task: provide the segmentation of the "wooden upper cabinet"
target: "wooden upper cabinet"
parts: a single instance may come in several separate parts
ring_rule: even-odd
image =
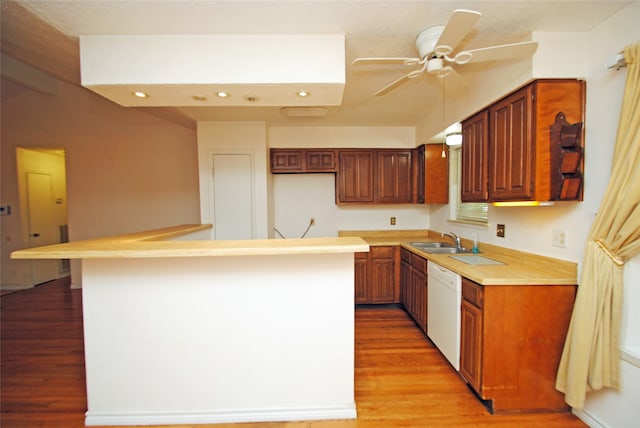
[[[338,158],[338,170],[336,176],[336,199],[337,203],[371,203],[375,202],[374,187],[375,152],[368,150],[359,150],[357,151],[340,151]]]
[[[377,149],[338,150],[338,170],[336,176],[336,203],[341,204],[357,203],[362,204],[378,203],[382,204],[397,203],[411,203],[415,201],[413,189],[414,175],[413,150]]]
[[[293,150],[271,149],[270,153],[271,161],[271,172],[302,172],[303,168],[303,155],[301,150]]]
[[[333,150],[305,150],[305,160],[306,170],[309,172],[336,172],[336,152]]]
[[[489,196],[492,201],[527,200],[533,199],[534,184],[533,177],[535,167],[534,136],[531,129],[533,106],[533,86],[527,86],[492,106],[489,111],[490,133],[489,192]]]
[[[396,204],[419,203],[448,203],[448,160],[441,157],[441,146],[423,146],[413,149],[336,149],[274,148],[270,149],[270,160],[271,172],[275,174],[318,173],[327,172],[336,173],[336,204]]]
[[[461,154],[462,157],[461,162],[462,167],[461,182],[461,198],[462,202],[486,202],[488,198],[488,149],[489,145],[488,128],[489,124],[488,119],[488,111],[484,110],[461,123],[462,127],[463,140]]]
[[[270,149],[271,173],[305,173],[328,172],[336,172],[336,151],[329,149],[274,149]]]
[[[377,202],[384,203],[388,202],[393,203],[411,203],[413,199],[412,190],[412,150],[400,151],[377,151]]]
[[[559,113],[563,113],[568,123],[584,123],[585,91],[585,81],[573,79],[539,79],[511,93],[486,109],[463,122],[463,143],[462,152],[463,160],[462,201],[467,202],[490,201],[548,201],[560,198],[551,191],[559,171],[552,171],[552,165],[558,165],[552,157],[562,155],[558,150],[552,150],[550,129]],[[482,187],[484,182],[488,183],[488,196]],[[581,200],[582,192],[576,192],[578,196],[573,200]],[[487,146],[482,145],[483,140],[489,141]],[[487,147],[486,154],[481,150]]]

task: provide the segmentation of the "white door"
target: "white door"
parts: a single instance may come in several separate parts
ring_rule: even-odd
[[[58,230],[54,222],[51,177],[49,174],[28,172],[27,175],[27,195],[29,227],[29,247],[37,247],[59,243],[59,235]],[[32,279],[34,284],[39,284],[57,278],[57,273],[58,260],[34,260],[32,264]]]
[[[252,158],[250,153],[232,154],[213,154],[213,193],[212,197],[213,207],[213,221],[214,239],[219,240],[254,239],[253,202]]]

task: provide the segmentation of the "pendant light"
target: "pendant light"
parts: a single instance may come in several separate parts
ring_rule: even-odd
[[[442,114],[442,128],[444,128],[445,124],[445,92],[445,78],[443,75],[442,80],[442,89],[443,87],[442,94],[443,105]],[[446,135],[443,135],[442,146],[442,150],[441,154],[442,158],[447,158],[445,146],[446,144]]]

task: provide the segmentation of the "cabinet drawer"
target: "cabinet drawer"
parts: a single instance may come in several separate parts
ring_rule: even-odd
[[[474,305],[479,308],[483,308],[483,290],[482,286],[476,283],[465,278],[462,278],[462,297]]]
[[[396,247],[394,246],[371,246],[370,248],[370,252],[372,256],[372,257],[381,258],[393,258]]]
[[[412,254],[411,263],[414,268],[425,273],[427,272],[427,260],[415,254]]]
[[[355,252],[354,254],[354,258],[357,260],[368,259],[368,252]]]

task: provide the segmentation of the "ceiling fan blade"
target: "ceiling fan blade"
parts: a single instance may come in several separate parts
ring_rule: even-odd
[[[389,64],[410,65],[418,65],[422,63],[422,60],[419,58],[406,58],[400,57],[378,58],[359,58],[355,59],[352,63],[354,65],[385,65]]]
[[[518,43],[482,48],[467,51],[459,53],[458,55],[463,54],[461,53],[471,54],[471,60],[468,62],[480,62],[502,60],[514,58],[519,58],[533,55],[538,46],[538,42],[521,42],[523,43]]]
[[[452,14],[448,22],[438,40],[436,43],[434,51],[437,55],[447,55],[452,52],[475,25],[482,15],[480,12],[462,9],[456,9]]]
[[[410,74],[406,74],[373,94],[375,96],[381,96],[385,95],[401,85],[405,83],[412,78]]]

